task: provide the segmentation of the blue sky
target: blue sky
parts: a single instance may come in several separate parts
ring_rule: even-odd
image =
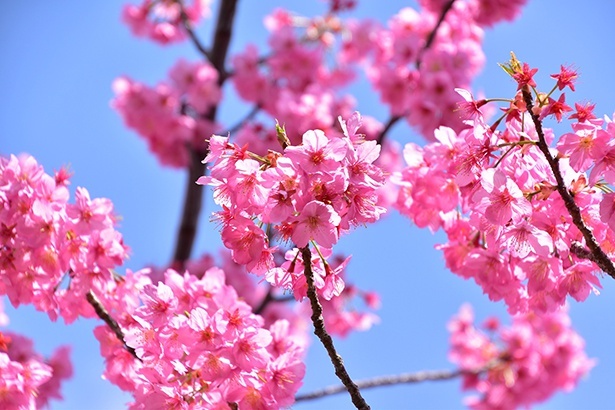
[[[68,163],[74,172],[72,187],[85,186],[93,197],[109,197],[122,217],[120,229],[133,253],[126,266],[134,270],[150,263],[164,265],[170,260],[183,194],[185,173],[160,168],[137,135],[124,127],[119,116],[109,106],[112,79],[124,74],[152,85],[161,80],[178,57],[199,58],[190,44],[164,48],[132,37],[118,19],[123,1],[85,2],[74,0],[51,2],[24,0],[6,4],[0,16],[0,86],[4,99],[0,113],[0,154],[29,152],[50,172]],[[341,242],[339,248],[354,255],[347,274],[360,287],[376,290],[382,295],[381,323],[368,333],[358,333],[336,343],[354,379],[419,370],[453,368],[447,360],[448,336],[445,325],[463,302],[471,302],[479,319],[495,314],[505,318],[503,305],[490,303],[474,283],[463,281],[446,270],[440,253],[432,248],[444,238],[413,227],[408,220],[393,214],[380,223],[355,232]],[[587,2],[587,8],[572,0],[531,1],[519,20],[485,32],[486,67],[474,85],[491,97],[510,97],[516,87],[495,63],[508,61],[510,51],[539,69],[538,81],[557,71],[560,64],[573,64],[581,73],[576,94],[568,95],[567,102],[591,100],[597,104],[597,115],[612,115],[615,108],[612,80],[615,2]],[[72,326],[49,322],[47,318],[27,307],[16,310],[6,307],[11,319],[10,329],[34,338],[37,349],[48,355],[60,344],[72,344],[75,375],[63,390],[66,401],[53,404],[52,409],[121,409],[130,398],[100,378],[103,367],[91,329],[98,323],[82,320]],[[605,398],[610,396],[615,365],[614,333],[615,282],[605,277],[602,295],[571,305],[572,322],[585,339],[589,355],[598,359],[597,366],[572,394],[559,394],[538,408],[551,409],[605,408]],[[408,386],[388,387],[364,392],[372,408],[462,408],[459,380]],[[263,42],[262,16],[281,4],[304,15],[324,9],[320,1],[240,1],[238,20],[231,50],[241,50],[249,41]],[[315,340],[307,357],[308,370],[303,391],[338,383],[322,348]],[[370,16],[382,21],[412,2],[392,0],[385,2],[362,0],[358,11],[361,16]],[[359,111],[383,120],[388,115],[375,96],[363,88],[357,94]],[[204,216],[195,250],[215,250],[219,244],[218,233]],[[352,408],[348,397],[342,395],[293,408]],[[222,108],[222,119],[230,123],[249,109],[231,102]],[[403,141],[420,141],[406,125],[397,125],[390,136]],[[210,23],[198,29],[203,39],[209,39]],[[212,200],[206,198],[209,213]]]

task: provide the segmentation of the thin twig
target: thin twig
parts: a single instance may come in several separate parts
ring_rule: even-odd
[[[176,0],[180,8],[180,18],[185,30],[193,43],[197,49],[206,59],[211,61],[211,55],[209,51],[205,47],[200,40],[194,31],[187,15],[185,11],[184,5],[182,0]]]
[[[256,62],[256,65],[259,66],[264,64],[270,57],[271,59],[271,55],[269,55],[259,56]],[[229,78],[235,75],[236,71],[232,69],[228,69],[226,72],[226,77]]]
[[[403,116],[396,115],[392,115],[389,119],[380,133],[377,138],[376,141],[381,146],[386,136],[389,131],[402,117]]]
[[[419,52],[419,56],[418,54],[416,65],[419,69],[422,61],[422,56],[425,51],[430,48],[432,44],[436,37],[437,32],[447,15],[450,10],[451,10],[455,0],[449,0],[448,4],[445,4],[439,16],[439,18],[434,28],[430,33],[423,48]]]
[[[370,407],[363,398],[357,386],[353,381],[346,370],[342,359],[335,349],[332,338],[328,333],[325,328],[322,312],[322,307],[319,301],[314,283],[314,278],[311,263],[311,252],[308,245],[301,249],[307,286],[307,295],[311,305],[312,311],[311,319],[314,326],[314,333],[320,340],[327,352],[335,369],[335,373],[341,381],[351,397],[353,403],[357,409],[370,409]]]
[[[252,108],[245,116],[234,125],[229,128],[225,131],[221,132],[220,135],[224,135],[233,134],[253,119],[256,115],[262,108],[260,104],[255,104]]]
[[[253,310],[254,314],[261,314],[270,303],[280,303],[287,302],[291,301],[295,299],[292,295],[277,297],[273,295],[273,289],[274,288],[270,287],[266,295],[256,309]]]
[[[134,357],[138,360],[141,361],[141,360],[137,355],[135,350],[131,347],[127,345],[124,339],[124,335],[119,325],[110,315],[106,310],[100,301],[92,291],[89,291],[86,296],[86,298],[89,303],[94,309],[98,317],[104,321],[110,328],[114,333],[119,341],[123,344],[124,348]]]
[[[414,373],[409,373],[390,376],[384,376],[363,380],[357,381],[356,384],[359,389],[363,389],[379,387],[400,384],[418,383],[428,381],[437,381],[454,379],[466,373],[461,370],[441,370],[439,371],[422,371]],[[316,399],[345,392],[347,388],[343,385],[333,385],[309,393],[298,395],[294,398],[296,402]]]
[[[528,112],[532,119],[539,139],[537,145],[545,157],[553,173],[557,183],[557,189],[571,217],[574,224],[582,234],[592,257],[585,257],[595,263],[605,272],[610,276],[615,279],[615,266],[600,246],[597,241],[592,232],[587,226],[583,220],[580,209],[575,202],[573,196],[567,188],[563,179],[559,166],[558,159],[552,156],[545,138],[541,122],[538,116],[533,111],[533,101],[530,89],[526,85],[522,89],[522,93]],[[579,254],[579,246],[573,246],[572,251]]]
[[[361,389],[380,387],[401,384],[406,384],[419,383],[427,381],[440,381],[453,379],[465,375],[478,375],[494,368],[506,361],[506,357],[500,357],[491,361],[483,367],[476,370],[464,370],[460,369],[452,370],[421,371],[396,375],[375,377],[374,378],[357,381],[356,385]],[[345,386],[341,385],[333,385],[309,393],[298,395],[294,398],[296,402],[316,399],[345,392]]]
[[[179,269],[183,268],[186,261],[190,258],[197,230],[198,222],[202,206],[202,197],[203,187],[194,182],[205,173],[206,167],[201,161],[207,154],[207,150],[195,150],[191,148],[189,170],[186,184],[182,217],[179,227],[173,259],[173,265]],[[224,0],[220,4],[214,35],[212,50],[210,56],[210,61],[219,74],[218,81],[220,87],[226,79],[224,68],[226,58],[231,37],[236,7],[238,0]],[[207,112],[206,119],[215,122],[218,107],[214,106]]]
[[[449,3],[445,4],[440,14],[437,22],[427,39],[424,46],[419,51],[417,58],[416,65],[417,69],[419,69],[422,61],[422,57],[425,51],[430,48],[434,41],[438,30],[445,19],[447,14],[451,10],[455,0],[449,0]],[[378,144],[382,145],[387,134],[393,126],[401,119],[407,115],[391,115],[391,116],[378,136],[376,140]]]

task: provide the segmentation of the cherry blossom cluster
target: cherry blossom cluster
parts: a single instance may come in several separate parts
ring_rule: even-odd
[[[361,66],[383,102],[390,108],[391,115],[404,117],[425,136],[429,138],[437,126],[444,125],[460,130],[465,126],[453,112],[461,98],[453,91],[455,87],[467,87],[483,65],[484,57],[481,46],[483,32],[480,26],[491,25],[502,19],[512,20],[519,12],[524,1],[511,2],[488,1],[455,1],[443,22],[436,24],[447,2],[439,1],[423,2],[424,11],[419,12],[410,8],[404,8],[384,27],[371,19],[344,21],[335,13],[354,6],[354,2],[332,2],[330,15],[312,18],[300,17],[279,9],[265,19],[265,24],[270,32],[270,55],[263,59],[255,45],[248,46],[244,52],[234,56],[232,81],[240,97],[261,107],[267,114],[286,125],[289,135],[300,135],[307,130],[317,128],[328,134],[335,125],[336,116],[348,117],[355,104],[349,96],[339,96],[339,90],[356,79],[356,66]],[[252,130],[246,130],[253,150],[253,141],[258,141],[270,149],[274,147],[275,139],[272,134],[256,133]],[[333,65],[327,65],[325,61],[333,57],[337,59]],[[255,124],[259,131],[263,129],[259,122]]]
[[[126,77],[120,77],[113,82],[113,89],[116,95],[111,105],[119,112],[127,126],[135,130],[147,143],[150,149],[158,158],[163,165],[174,167],[185,167],[190,161],[190,149],[205,150],[205,139],[216,130],[215,124],[205,118],[205,114],[220,101],[221,93],[218,82],[218,73],[209,63],[201,62],[191,63],[180,59],[170,71],[170,82],[162,82],[153,88]]]
[[[69,204],[68,173],[64,169],[50,177],[31,156],[12,157],[0,161],[2,252],[2,292],[8,295],[13,304],[31,303],[55,320],[60,315],[68,323],[80,316],[108,315],[119,324],[120,335],[107,325],[99,327],[95,332],[101,343],[101,351],[107,362],[106,378],[135,395],[134,408],[151,408],[153,400],[168,405],[178,399],[186,408],[200,408],[237,402],[249,408],[282,407],[291,404],[304,372],[302,357],[307,344],[306,321],[310,311],[303,305],[289,305],[281,290],[254,284],[243,267],[228,259],[224,264],[230,274],[226,275],[207,257],[186,264],[192,275],[187,270],[183,276],[171,270],[157,276],[148,270],[118,276],[112,270],[125,259],[127,250],[114,226],[112,204],[106,199],[90,199],[86,189],[77,188],[75,205]],[[344,336],[353,329],[365,330],[378,320],[373,314],[347,309],[350,300],[359,295],[369,307],[376,308],[379,301],[375,294],[343,286],[343,270],[348,260],[339,261],[339,266],[328,273],[322,260],[315,258],[313,264],[323,291],[340,296],[324,304],[326,323],[332,333]],[[67,351],[62,350],[49,364],[33,363],[26,366],[15,362],[15,357],[30,357],[24,353],[8,354],[3,366],[22,382],[9,388],[22,393],[6,395],[7,400],[38,400],[38,404],[56,395],[60,379],[68,377],[70,371],[62,367]],[[19,339],[18,347],[25,350],[31,345],[14,334],[1,333],[3,343]],[[305,279],[302,271],[289,270],[289,274]],[[18,372],[27,372],[32,379],[20,377]],[[151,280],[163,279],[155,286]],[[140,360],[135,360],[131,348]],[[300,267],[301,258],[294,265]],[[207,373],[202,369],[211,365]]]
[[[457,131],[464,129],[464,124],[454,112],[460,97],[453,90],[457,87],[468,88],[473,78],[481,69],[485,59],[482,49],[483,26],[492,24],[501,19],[512,20],[519,12],[524,1],[511,2],[495,1],[436,1],[420,1],[423,8],[420,12],[411,8],[404,8],[390,19],[385,28],[373,21],[352,21],[348,23],[349,35],[345,36],[340,52],[340,59],[345,63],[358,62],[362,63],[373,86],[379,94],[381,101],[389,107],[392,115],[403,117],[420,131],[425,138],[432,139],[434,130],[439,126],[447,126]],[[445,7],[450,7],[451,7],[435,32],[439,17]],[[484,16],[488,16],[493,19],[489,21]]]
[[[332,256],[331,250],[325,248],[313,249],[310,266],[318,294],[322,296],[321,301],[325,328],[330,334],[345,337],[352,331],[364,331],[379,322],[379,318],[371,312],[349,307],[356,305],[356,300],[360,299],[366,307],[377,310],[380,306],[380,300],[376,293],[369,291],[364,291],[351,284],[346,283],[345,276],[345,269],[351,257],[344,258],[340,255]],[[307,285],[303,258],[299,249],[293,248],[285,253],[285,262],[265,273],[265,279],[275,287],[290,290],[297,300],[301,300],[307,296]],[[305,306],[303,312],[308,318],[312,312]],[[329,266],[336,262],[335,270]]]
[[[0,157],[0,295],[7,295],[13,305],[33,304],[36,309],[47,313],[52,320],[56,320],[60,315],[68,324],[81,315],[93,318],[94,312],[86,302],[85,296],[88,292],[103,293],[115,283],[113,269],[122,264],[127,257],[128,248],[124,245],[121,234],[115,230],[115,218],[111,201],[104,198],[91,199],[86,189],[78,187],[75,193],[75,204],[69,203],[69,174],[64,168],[53,175],[47,174],[34,158],[26,155],[18,157],[12,155],[8,158]]]
[[[356,103],[351,96],[343,93],[343,88],[355,80],[361,66],[384,103],[389,106],[392,118],[405,118],[428,138],[439,125],[447,125],[459,131],[464,125],[452,111],[460,97],[452,90],[456,87],[467,88],[482,66],[484,58],[481,48],[482,34],[481,25],[490,25],[502,19],[510,20],[517,15],[524,1],[508,3],[492,0],[458,1],[450,7],[442,1],[425,1],[421,12],[406,7],[393,17],[386,27],[368,19],[359,21],[341,19],[337,13],[355,6],[353,1],[333,1],[326,16],[309,18],[278,9],[265,19],[265,26],[270,32],[269,49],[262,53],[253,44],[231,58],[232,70],[217,73],[208,63],[194,64],[180,63],[173,78],[175,84],[161,83],[154,89],[126,78],[117,79],[114,86],[117,96],[113,104],[128,125],[146,139],[151,150],[165,166],[181,167],[187,165],[188,147],[204,150],[203,140],[218,129],[205,115],[211,106],[220,103],[219,83],[230,77],[241,100],[253,104],[256,110],[285,125],[292,143],[300,143],[299,136],[311,129],[321,129],[328,135],[336,131],[336,117],[350,117]],[[124,12],[125,19],[136,33],[162,32],[162,38],[183,38],[184,31],[179,27],[182,1],[149,1],[138,7],[129,5]],[[251,151],[262,155],[276,146],[276,138],[268,122],[251,115],[241,123],[235,136],[238,145],[249,143]],[[366,117],[366,136],[374,140],[383,128],[382,123]],[[184,7],[188,17],[193,18],[209,7],[195,0],[190,7]],[[446,18],[438,23],[439,16],[446,11]],[[489,23],[482,16],[493,16]]]
[[[187,272],[182,275],[172,270],[166,270],[163,281],[155,285],[147,280],[149,270],[126,274],[130,283],[139,283],[141,303],[125,306],[118,319],[124,331],[126,345],[134,350],[138,360],[133,357],[110,329],[106,325],[95,328],[95,335],[101,343],[101,352],[106,361],[105,377],[124,390],[133,394],[135,400],[130,407],[137,409],[179,408],[184,409],[211,408],[228,409],[230,402],[247,409],[277,408],[292,405],[305,371],[303,360],[306,339],[302,332],[293,331],[288,320],[280,319],[267,326],[261,316],[254,314],[251,306],[241,299],[234,288],[225,283],[225,272],[215,267],[207,270],[200,278]]]
[[[124,23],[128,25],[135,36],[148,38],[160,44],[167,44],[184,40],[186,36],[185,30],[182,27],[184,18],[188,24],[195,25],[203,18],[209,16],[211,0],[193,0],[186,4],[180,0],[143,0],[141,4],[137,5],[130,4],[124,6],[122,13],[122,19]]]
[[[513,409],[530,406],[545,400],[559,390],[570,391],[578,382],[594,366],[594,361],[588,358],[584,351],[584,340],[571,328],[570,319],[565,308],[546,314],[537,314],[530,312],[513,316],[513,321],[511,327],[501,327],[496,318],[489,319],[479,328],[475,327],[472,310],[469,305],[464,305],[457,316],[452,319],[448,326],[451,336],[450,360],[459,365],[464,372],[464,389],[477,391],[480,395],[467,398],[466,402],[472,409]]]
[[[615,257],[615,225],[612,220],[614,195],[608,184],[615,182],[612,174],[615,130],[612,118],[598,119],[593,115],[591,105],[576,104],[576,112],[570,115],[572,131],[556,139],[552,130],[542,127],[542,121],[552,117],[559,121],[572,109],[565,104],[564,94],[557,99],[551,97],[553,92],[568,87],[573,90],[577,72],[566,67],[552,77],[558,81],[550,93],[537,93],[532,111],[540,125],[540,133],[526,108],[522,90],[529,96],[530,87],[537,87],[532,78],[536,70],[520,64],[511,72],[521,88],[501,118],[492,125],[488,125],[480,110],[489,100],[475,100],[466,90],[459,90],[466,100],[460,107],[471,128],[457,133],[444,127],[435,132],[436,142],[422,148],[410,143],[405,147],[404,154],[408,166],[397,176],[400,187],[397,208],[420,226],[435,230],[443,227],[448,236],[448,242],[440,246],[449,269],[464,278],[473,278],[492,300],[504,300],[511,312],[538,311],[552,311],[563,305],[568,294],[580,302],[601,286],[596,275],[601,271],[588,250],[587,236],[579,230],[579,223],[583,223],[609,258]],[[570,211],[571,201],[579,208],[581,217],[575,222]],[[552,165],[541,148],[541,144],[553,159],[561,179],[559,183]],[[563,200],[560,190],[569,191],[570,199]],[[505,128],[497,129],[502,120]],[[556,147],[547,147],[556,142]]]
[[[304,132],[301,145],[288,145],[286,134],[281,132],[282,143],[285,148],[283,154],[272,151],[265,157],[258,156],[230,142],[228,137],[212,136],[210,143],[210,153],[204,160],[212,163],[210,175],[201,177],[197,183],[214,186],[214,201],[224,209],[216,214],[222,226],[221,234],[224,245],[231,250],[234,262],[247,266],[249,272],[263,275],[274,285],[292,289],[297,299],[305,297],[305,282],[299,253],[296,249],[286,256],[286,266],[276,267],[273,254],[275,249],[262,226],[273,226],[282,240],[291,240],[300,249],[312,243],[317,246],[314,253],[320,261],[314,263],[317,279],[317,287],[326,300],[339,295],[344,287],[338,273],[344,265],[334,269],[328,264],[321,248],[330,249],[337,243],[340,234],[355,226],[377,221],[386,210],[377,204],[377,189],[383,186],[385,177],[380,169],[373,164],[381,151],[376,141],[365,141],[357,131],[360,125],[360,117],[356,113],[348,123],[339,119],[344,133],[340,136],[327,136],[321,129]]]
[[[519,15],[522,8],[528,0],[471,0],[467,2],[468,4],[468,12],[481,27],[489,27],[501,21],[513,21]],[[451,0],[418,0],[422,7],[433,12],[439,12]]]
[[[307,346],[308,340],[305,330],[309,319],[308,311],[301,305],[290,303],[294,299],[284,294],[283,290],[270,287],[268,283],[262,281],[257,281],[257,277],[248,273],[245,266],[238,264],[232,260],[230,251],[224,248],[220,250],[218,259],[207,252],[198,258],[186,261],[185,266],[186,271],[199,278],[209,269],[220,267],[225,272],[225,284],[232,287],[237,293],[239,298],[249,305],[254,313],[260,315],[264,320],[264,326],[268,327],[281,318],[288,321],[294,338],[298,340],[303,337],[301,344]],[[164,276],[167,269],[179,270],[171,268],[159,268],[153,267],[148,275],[152,283],[164,282]]]
[[[62,381],[72,376],[72,368],[69,356],[70,348],[66,346],[58,348],[48,360],[44,358],[34,350],[33,342],[26,337],[12,332],[0,331],[0,408],[8,410],[35,409],[47,407],[51,399],[63,399],[60,390]],[[7,326],[8,318],[5,313],[0,299],[0,326]]]
[[[295,16],[284,10],[278,9],[265,19],[265,25],[270,32],[268,57],[263,61],[256,46],[251,44],[242,52],[232,57],[233,73],[232,80],[236,91],[243,100],[259,105],[268,115],[285,125],[291,142],[298,143],[297,137],[310,129],[321,129],[327,133],[335,127],[337,115],[347,117],[351,115],[355,101],[349,96],[340,96],[335,93],[353,79],[353,72],[345,66],[328,67],[325,60],[333,42],[340,23],[336,16],[311,19]],[[275,145],[266,147],[272,149]]]
[[[293,290],[292,284],[296,282],[304,295],[306,285],[301,256],[295,263],[294,270],[288,273],[280,270],[269,273],[269,275],[282,274],[280,277],[270,276],[269,280],[279,285],[272,287],[266,282],[256,282],[254,275],[249,274],[244,266],[233,261],[229,251],[221,250],[222,263],[217,265],[211,254],[204,254],[200,259],[188,261],[186,265],[188,271],[194,274],[216,266],[222,267],[225,273],[226,284],[233,287],[237,292],[240,298],[251,306],[254,312],[262,316],[266,327],[283,318],[288,321],[294,338],[306,337],[302,344],[307,345],[307,335],[303,332],[308,326],[308,322],[312,312],[306,303],[294,304],[290,303],[289,297],[286,293]],[[358,310],[359,300],[367,308],[374,310],[380,308],[380,300],[376,292],[360,290],[356,285],[347,282],[345,269],[350,259],[338,254],[333,255],[326,249],[322,249],[322,253],[337,266],[335,278],[328,278],[327,290],[322,292],[333,292],[334,281],[343,281],[343,288],[337,297],[321,301],[326,330],[331,334],[342,337],[346,336],[352,331],[366,331],[374,324],[379,322],[379,318],[372,312]],[[326,278],[321,259],[317,256],[312,258],[312,269],[317,274],[316,279],[319,284]],[[296,250],[286,252],[287,259],[295,258]],[[288,260],[281,265],[288,268],[292,262]],[[282,252],[275,252],[274,257],[283,257]],[[297,276],[294,280],[290,280],[291,275]],[[279,279],[285,281],[279,284]],[[297,296],[290,296],[291,300]]]
[[[427,9],[420,11],[406,7],[390,19],[385,28],[374,22],[369,24],[359,21],[349,24],[350,36],[342,45],[340,57],[345,62],[363,62],[368,78],[379,95],[381,102],[388,106],[392,115],[403,117],[425,137],[430,138],[435,128],[443,124],[459,131],[464,125],[453,112],[459,97],[454,91],[454,87],[468,87],[472,79],[482,67],[485,59],[481,48],[482,32],[467,9],[469,4],[456,1],[437,31],[430,46],[425,47],[438,19],[440,9],[434,12]]]

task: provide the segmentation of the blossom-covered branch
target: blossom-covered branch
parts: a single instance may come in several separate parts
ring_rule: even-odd
[[[557,191],[561,196],[574,224],[582,234],[592,255],[589,259],[594,262],[606,273],[615,280],[615,266],[613,262],[599,245],[594,235],[584,222],[579,208],[575,202],[572,195],[565,185],[563,177],[559,167],[558,160],[551,155],[543,130],[540,118],[533,111],[534,106],[531,92],[528,86],[526,85],[521,88],[524,101],[527,107],[527,111],[531,117],[537,132],[539,139],[537,145],[545,157],[552,171],[557,183]],[[576,254],[579,256],[578,248]]]
[[[127,351],[137,360],[141,360],[137,355],[134,348],[127,345],[124,338],[124,334],[121,329],[119,325],[111,316],[106,310],[100,301],[92,291],[89,291],[86,296],[88,303],[92,306],[96,313],[98,317],[106,323],[116,336],[118,340],[122,343]]]
[[[335,373],[342,382],[345,388],[349,393],[353,403],[357,409],[368,409],[370,408],[362,396],[358,387],[353,381],[346,370],[342,359],[335,349],[332,338],[326,331],[324,321],[322,314],[322,306],[319,301],[314,283],[314,278],[311,265],[312,258],[309,246],[306,246],[300,250],[304,261],[304,272],[307,283],[307,295],[311,305],[312,311],[311,319],[314,326],[314,334],[318,337],[325,348],[332,362],[335,369]]]
[[[431,47],[432,43],[433,43],[439,28],[442,24],[448,13],[453,6],[455,0],[449,0],[442,8],[437,22],[433,29],[430,33],[425,43],[424,47],[420,50],[418,58],[416,63],[417,67],[420,67],[422,61],[421,59],[424,52]]]
[[[417,69],[420,68],[423,55],[432,45],[439,29],[446,17],[448,12],[452,9],[455,0],[449,0],[443,7],[439,15],[437,22],[429,34],[423,47],[419,51],[417,55],[416,64]],[[405,116],[397,114],[392,114],[389,119],[385,124],[382,130],[378,135],[376,139],[378,144],[382,145],[385,139],[387,134],[396,123]]]

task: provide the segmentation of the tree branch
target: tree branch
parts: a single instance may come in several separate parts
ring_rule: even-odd
[[[383,142],[386,136],[386,135],[393,126],[395,124],[402,118],[402,116],[396,115],[392,115],[389,119],[380,133],[377,138],[376,141],[381,146]]]
[[[119,341],[123,344],[124,348],[137,360],[141,361],[133,348],[127,345],[124,339],[124,335],[118,323],[111,317],[95,294],[91,290],[87,293],[86,298],[88,302],[94,309],[98,317],[104,321],[110,328],[114,333]]]
[[[207,154],[190,149],[190,155],[191,157],[187,175],[185,192],[183,208],[181,220],[177,235],[176,245],[173,258],[173,267],[179,270],[184,269],[184,263],[190,258],[197,230],[197,227],[203,199],[202,197],[203,187],[194,183],[198,178],[205,174],[206,166],[201,161]]]
[[[413,373],[406,373],[397,375],[383,376],[357,381],[356,384],[358,388],[363,389],[387,386],[401,384],[406,384],[419,383],[427,381],[440,381],[453,379],[465,375],[478,375],[492,369],[505,360],[503,357],[492,361],[482,368],[473,371],[460,369],[452,370],[421,371]],[[341,385],[333,385],[309,393],[298,395],[294,398],[296,402],[316,399],[345,392],[345,386]]]
[[[559,166],[558,159],[552,156],[545,138],[541,122],[538,116],[533,111],[533,101],[530,89],[526,85],[522,89],[523,98],[527,107],[527,111],[531,117],[535,127],[539,139],[537,145],[545,157],[553,173],[557,183],[557,190],[565,204],[566,208],[571,216],[574,224],[582,234],[591,254],[590,258],[586,253],[585,258],[589,259],[595,263],[605,272],[615,280],[615,266],[600,246],[597,241],[592,232],[587,226],[583,220],[580,209],[575,202],[573,196],[567,188],[564,182]],[[572,246],[573,253],[581,253],[579,246]]]
[[[288,302],[294,300],[294,296],[291,295],[279,297],[274,296],[272,290],[274,289],[270,286],[268,291],[266,295],[261,302],[258,307],[253,310],[254,314],[261,314],[270,303],[279,303]]]
[[[211,62],[219,73],[219,85],[223,84],[227,77],[225,67],[225,63],[229,45],[232,35],[233,24],[238,0],[224,0],[220,3],[220,7],[215,30],[211,56]]]
[[[194,31],[191,24],[185,11],[184,5],[182,0],[176,0],[180,8],[180,18],[185,30],[193,43],[197,49],[206,59],[211,61],[211,57],[210,53],[201,42],[200,40]]]
[[[352,380],[346,370],[342,359],[335,349],[332,338],[326,331],[322,314],[322,307],[319,301],[314,283],[314,278],[311,263],[311,253],[308,245],[301,249],[307,285],[307,295],[311,305],[312,311],[311,319],[314,326],[314,333],[320,340],[327,352],[335,369],[335,373],[342,382],[345,388],[349,393],[353,403],[357,409],[371,409],[363,398],[357,386]]]
[[[173,266],[177,269],[183,269],[185,262],[190,258],[197,230],[198,222],[202,205],[202,197],[203,187],[194,182],[205,173],[206,167],[201,161],[207,154],[207,150],[197,150],[191,149],[185,192],[182,216],[177,235],[176,245],[173,258]],[[222,86],[226,78],[224,66],[232,34],[232,30],[236,7],[238,0],[225,0],[221,2],[215,28],[212,49],[209,60],[218,72],[218,85]],[[205,117],[213,123],[217,115],[217,106],[213,106]]]
[[[447,15],[450,10],[451,10],[455,0],[449,0],[444,6],[440,13],[439,18],[436,24],[433,29],[430,33],[423,48],[419,52],[417,59],[417,64],[416,62],[417,69],[420,68],[422,56],[425,51],[430,48],[432,44],[435,39],[437,32]]]
[[[420,383],[426,381],[437,381],[453,379],[468,373],[458,369],[458,370],[423,371],[390,376],[383,376],[357,381],[356,384],[359,389],[363,389],[379,387],[400,384]],[[296,402],[311,400],[341,393],[347,390],[344,385],[333,385],[305,394],[297,395],[295,399]]]
[[[437,22],[427,39],[424,46],[419,51],[417,58],[416,65],[417,69],[419,69],[422,61],[422,57],[425,51],[430,48],[434,41],[438,30],[445,19],[447,14],[451,10],[455,0],[449,0],[444,6],[440,14]],[[382,145],[383,141],[393,125],[397,123],[397,122],[406,115],[391,115],[391,116],[378,136],[376,140],[378,144]]]
[[[225,131],[219,134],[222,135],[233,134],[245,125],[256,116],[256,115],[262,108],[260,104],[255,104],[252,108],[245,116],[234,125],[229,128]]]

